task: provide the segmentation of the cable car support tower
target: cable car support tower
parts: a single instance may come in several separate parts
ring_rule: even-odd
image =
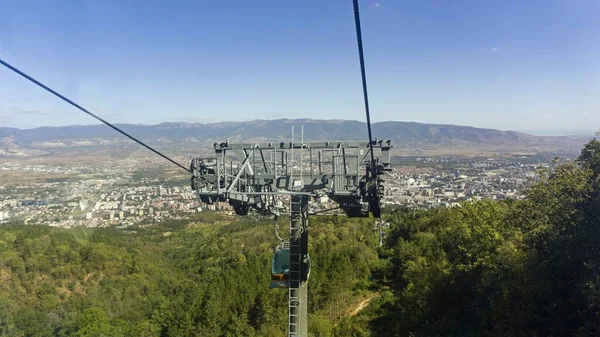
[[[375,141],[371,143],[367,141],[283,142],[237,144],[228,142],[214,144],[215,157],[193,158],[190,165],[191,186],[201,201],[210,204],[227,201],[238,215],[246,215],[251,209],[263,214],[281,215],[284,211],[284,205],[289,201],[290,218],[289,271],[283,275],[273,275],[273,287],[289,287],[289,336],[307,336],[307,285],[310,269],[310,260],[308,250],[308,227],[309,202],[311,198],[325,195],[337,203],[349,217],[380,217],[380,197],[383,187],[380,174],[390,169],[390,157],[391,141]],[[371,154],[376,160],[374,169],[370,158]],[[292,161],[294,153],[301,158]],[[297,164],[302,161],[304,167]],[[376,176],[370,174],[374,171]]]

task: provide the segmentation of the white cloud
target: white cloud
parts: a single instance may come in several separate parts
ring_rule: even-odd
[[[0,115],[0,125],[7,126],[13,121],[13,118],[10,116],[6,115],[2,114],[4,115]]]
[[[499,48],[498,47],[494,47],[490,49],[492,52],[496,52]]]
[[[369,8],[377,8],[381,6],[380,3],[381,2],[377,2],[369,6]]]

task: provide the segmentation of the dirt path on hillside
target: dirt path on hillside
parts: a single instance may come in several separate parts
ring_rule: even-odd
[[[377,294],[375,294],[360,302],[358,305],[355,309],[351,311],[349,315],[350,317],[355,315],[357,314],[365,308],[366,308],[368,304],[371,300],[377,296]]]

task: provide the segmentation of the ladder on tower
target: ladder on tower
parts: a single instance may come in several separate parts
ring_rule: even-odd
[[[300,336],[300,315],[299,311],[300,303],[300,298],[292,296],[290,288],[289,307],[289,337],[296,336]]]
[[[301,330],[300,324],[302,324],[301,309],[300,289],[302,282],[302,265],[303,255],[301,243],[302,232],[305,228],[302,228],[302,221],[297,221],[295,228],[290,228],[291,232],[290,239],[290,272],[289,279],[290,283],[289,294],[289,336],[300,336]],[[297,212],[302,210],[302,203],[298,200],[292,200],[292,212]]]

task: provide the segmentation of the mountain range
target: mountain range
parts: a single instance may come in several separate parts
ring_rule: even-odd
[[[280,141],[290,141],[292,134],[292,126],[295,126],[295,140],[300,141],[301,126],[304,127],[304,141],[333,140],[364,140],[368,138],[366,124],[362,122],[346,120],[280,119],[276,120],[256,120],[244,122],[194,123],[164,123],[153,125],[117,124],[116,126],[142,141],[159,146],[186,148],[195,148],[202,144],[210,144],[227,139],[232,142]],[[526,133],[452,125],[426,124],[422,123],[389,121],[372,124],[373,135],[379,139],[391,139],[394,146],[398,148],[421,148],[426,149],[458,147],[521,149],[531,149],[537,151],[541,149],[571,147],[584,142],[584,137],[562,137],[534,136]],[[104,125],[75,125],[77,126],[43,127],[31,129],[21,129],[0,127],[0,146],[4,152],[16,149],[50,150],[54,148],[99,146],[132,144],[132,142],[115,131]]]

